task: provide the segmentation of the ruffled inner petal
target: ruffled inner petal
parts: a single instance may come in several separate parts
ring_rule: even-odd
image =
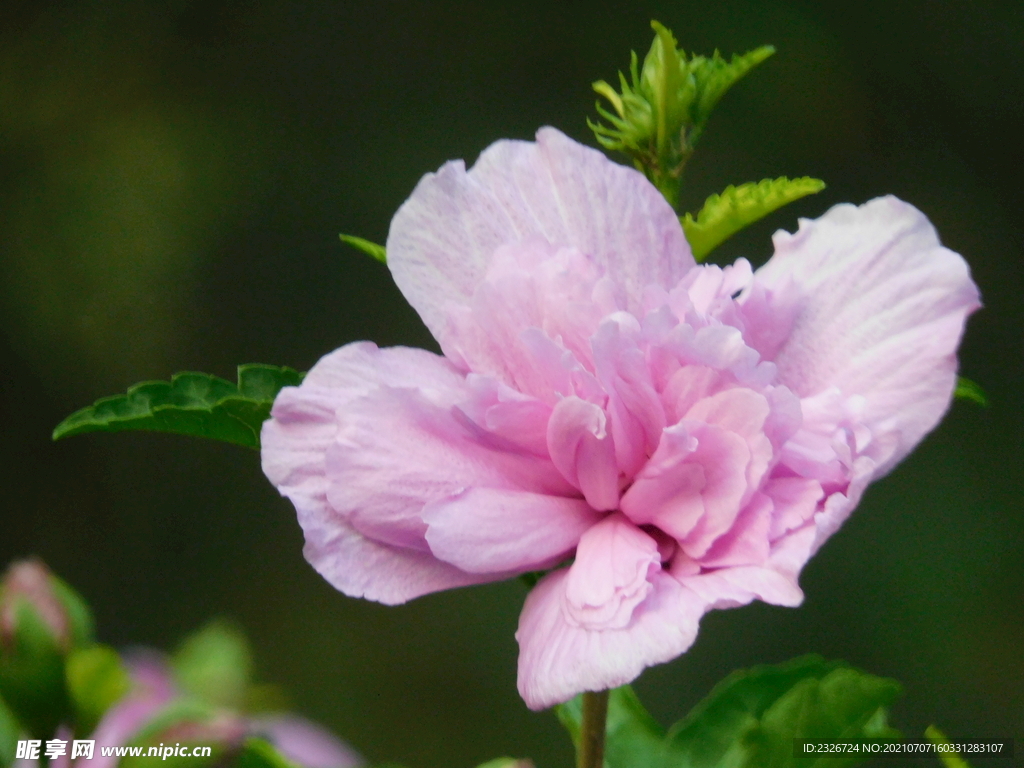
[[[630,522],[621,514],[612,514],[588,529],[580,538],[575,560],[571,566],[565,584],[565,613],[567,621],[588,629],[621,629],[629,624],[634,610],[647,596],[653,588],[651,577],[661,569],[661,557],[657,542]]]
[[[604,410],[594,404],[574,396],[562,399],[555,407],[548,423],[547,442],[551,460],[567,482],[581,491],[589,504],[596,510],[614,510],[619,505],[619,469],[616,461],[614,441],[607,427],[607,418]]]
[[[456,496],[427,504],[422,511],[422,519],[427,523],[426,540],[435,556],[471,573],[518,572],[548,568],[566,558],[584,535],[601,517],[583,500],[518,491],[487,488],[471,488]]]

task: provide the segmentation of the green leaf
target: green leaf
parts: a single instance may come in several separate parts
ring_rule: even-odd
[[[696,261],[702,261],[716,247],[737,232],[783,206],[807,195],[821,191],[825,186],[823,181],[808,177],[793,179],[781,177],[727,187],[720,195],[714,194],[709,197],[695,219],[689,212],[680,220]]]
[[[533,762],[527,758],[500,757],[488,761],[476,767],[478,768],[534,768]]]
[[[287,759],[272,745],[264,739],[250,737],[245,742],[236,762],[236,768],[296,768],[296,764]]]
[[[960,399],[964,399],[972,401],[984,407],[988,407],[988,399],[983,389],[976,383],[964,377],[958,377],[956,387],[954,391],[954,397]]]
[[[96,645],[74,651],[67,658],[65,672],[67,686],[76,715],[76,733],[91,733],[105,712],[131,688],[131,680],[116,651],[108,646]]]
[[[382,263],[386,263],[386,251],[385,247],[360,237],[346,234],[340,234],[339,236],[342,241],[354,247]]]
[[[828,662],[813,654],[775,666],[761,666],[735,672],[718,685],[688,716],[670,729],[666,757],[669,766],[692,768],[730,768],[852,766],[867,758],[860,756],[811,760],[793,757],[794,739],[819,739],[898,738],[899,734],[886,724],[887,707],[900,695],[901,689],[897,682],[863,673],[840,662]]]
[[[0,696],[0,766],[6,767],[12,765],[15,760],[17,741],[21,733],[21,729],[13,713]]]
[[[959,752],[944,752],[938,752],[939,758],[945,768],[970,768],[970,764],[960,756]],[[950,742],[943,732],[938,729],[935,725],[929,725],[925,731],[925,737],[933,744],[937,746],[948,746]]]
[[[728,62],[716,51],[710,58],[696,57],[691,69],[699,96],[693,110],[694,122],[701,127],[706,123],[713,109],[729,89],[752,69],[775,53],[774,46],[765,45],[740,55],[734,54]]]
[[[645,709],[629,685],[611,690],[609,697],[606,731],[605,760],[608,768],[649,768],[661,764],[665,743],[665,731]],[[556,707],[556,714],[578,747],[582,718],[582,695]]]
[[[682,720],[666,732],[644,708],[629,685],[610,691],[605,756],[606,768],[784,768],[855,765],[861,757],[817,761],[794,757],[794,739],[895,739],[900,737],[886,722],[887,708],[901,692],[897,682],[869,675],[839,662],[828,662],[813,654],[773,666],[766,665],[734,672],[722,682]],[[557,716],[578,745],[582,718],[582,695],[556,708]]]
[[[282,387],[300,384],[304,375],[290,368],[259,364],[239,365],[237,385],[209,374],[186,372],[175,374],[169,382],[143,382],[130,387],[127,394],[103,398],[71,415],[58,425],[52,434],[55,440],[74,435],[98,431],[114,432],[129,430],[157,431],[215,439],[258,449],[260,445],[260,427],[269,416],[273,400]]]
[[[177,679],[183,689],[208,705],[238,709],[244,704],[252,668],[252,654],[244,633],[236,626],[218,618],[187,638],[173,657],[172,662]]]

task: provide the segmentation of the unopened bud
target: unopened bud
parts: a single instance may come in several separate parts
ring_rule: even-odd
[[[30,559],[13,563],[8,569],[0,586],[0,648],[7,652],[14,649],[23,610],[32,611],[50,631],[50,635],[59,649],[66,651],[70,649],[71,643],[70,621],[65,610],[51,586],[52,574],[41,560]]]
[[[80,596],[36,558],[13,563],[0,581],[0,693],[20,720],[33,735],[49,736],[68,713],[68,699],[65,685],[64,658],[72,649],[92,641],[92,621],[88,608]]]
[[[588,122],[601,146],[626,153],[675,208],[677,202],[682,173],[713,108],[728,89],[751,69],[774,52],[772,46],[764,46],[727,61],[717,51],[710,57],[689,55],[678,49],[673,33],[657,22],[652,22],[655,37],[641,67],[635,53],[631,54],[630,79],[619,73],[620,93],[605,81],[594,82],[593,89],[610,103],[611,111],[598,104],[597,110],[604,123]]]

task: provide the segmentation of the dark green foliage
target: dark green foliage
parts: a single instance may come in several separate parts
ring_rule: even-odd
[[[901,735],[886,724],[887,709],[902,691],[897,682],[865,673],[839,662],[828,662],[813,654],[778,665],[765,665],[733,672],[685,717],[666,732],[652,719],[629,686],[611,691],[607,728],[606,763],[608,768],[784,768],[800,766],[852,766],[867,758],[858,754],[842,758],[800,759],[793,757],[794,739],[898,739]],[[581,696],[557,708],[557,714],[575,741],[578,737],[581,720]]]

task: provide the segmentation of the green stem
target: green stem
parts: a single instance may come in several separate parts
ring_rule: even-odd
[[[577,757],[577,768],[602,768],[603,762],[609,691],[605,690],[597,692],[584,692],[582,704],[582,719]]]

